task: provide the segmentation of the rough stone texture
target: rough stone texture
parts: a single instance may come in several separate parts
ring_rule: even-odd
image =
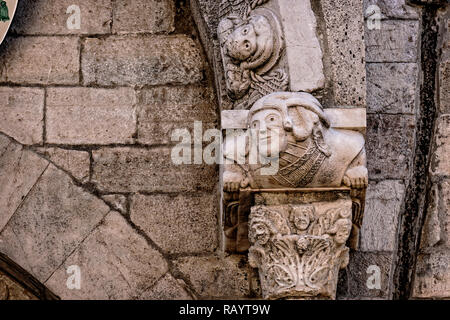
[[[371,63],[367,65],[367,101],[368,113],[414,114],[415,108],[417,87],[416,80],[418,77],[418,66],[414,63]]]
[[[160,147],[149,149],[122,147],[116,148],[104,148],[99,150],[93,151],[93,173],[92,182],[96,183],[101,190],[108,192],[138,192],[142,191],[153,192],[176,192],[197,191],[201,190],[210,191],[213,189],[218,179],[216,175],[216,171],[215,166],[205,165],[174,165],[171,158],[171,148],[167,147]]]
[[[388,180],[377,183],[370,183],[367,190],[365,211],[360,235],[361,247],[361,251],[394,251],[397,233],[398,217],[401,205],[404,197],[405,187],[401,181],[390,181]]]
[[[63,299],[136,299],[148,288],[154,285],[161,276],[167,272],[167,264],[161,254],[151,247],[144,238],[136,233],[119,213],[112,211],[97,228],[84,241],[81,245],[52,276],[45,284]],[[67,288],[66,281],[68,277],[66,270],[70,265],[76,265],[80,267],[81,275],[81,290],[71,290]]]
[[[143,90],[139,93],[137,110],[138,116],[138,142],[145,144],[167,144],[171,142],[171,136],[174,129],[189,128],[192,135],[192,128],[195,121],[202,121],[203,125],[203,130],[212,127],[217,120],[216,106],[212,89],[198,86],[187,86],[182,87],[160,87]]]
[[[366,62],[416,62],[418,58],[419,21],[397,20],[384,20],[381,24],[381,29],[368,30],[367,27],[365,32],[366,54]]]
[[[373,298],[381,298],[388,299],[389,276],[392,259],[392,254],[383,252],[374,253],[370,252],[361,252],[355,251],[350,253],[350,262],[346,270],[346,276],[348,280],[348,298],[358,299]],[[369,266],[376,266],[380,268],[380,280],[381,289],[369,289],[366,282],[373,273],[367,273]]]
[[[75,186],[69,177],[51,164],[45,171],[38,182],[31,191],[0,234],[0,250],[13,260],[31,273],[41,282],[46,280],[84,239],[107,213],[109,209],[104,203],[79,187]]]
[[[158,281],[154,287],[140,295],[138,299],[145,300],[192,300],[192,298],[186,290],[184,281],[174,278],[168,273]]]
[[[335,97],[335,105],[343,105],[360,106],[365,107],[366,103],[366,82],[365,57],[364,34],[363,3],[359,0],[322,0],[321,2],[325,20],[328,43],[329,53],[331,59],[332,79],[333,90]]]
[[[431,168],[432,173],[435,175],[449,176],[450,174],[450,115],[444,115],[438,118],[436,126],[437,128],[435,138],[435,150],[432,157]]]
[[[415,121],[413,116],[391,115],[385,115],[381,114],[377,115],[369,114],[368,119],[366,150],[367,152],[369,176],[372,179],[402,179],[408,177],[408,170],[410,169],[414,143],[414,135]]]
[[[250,292],[249,279],[249,268],[247,265],[247,257],[235,255],[222,258],[213,256],[209,257],[186,257],[180,258],[174,261],[174,265],[179,271],[185,279],[191,283],[196,294],[201,298],[225,298],[229,297],[238,298],[248,296]]]
[[[284,33],[286,44],[286,51],[290,80],[290,89],[293,91],[302,91],[311,92],[324,87],[325,81],[325,77],[323,72],[322,53],[316,30],[316,19],[311,7],[310,0],[280,0],[278,4],[282,18],[281,22],[284,28]]]
[[[68,172],[76,179],[81,182],[85,182],[89,179],[90,167],[90,157],[88,152],[84,151],[62,149],[60,148],[39,148],[38,152],[55,164],[55,165]]]
[[[406,0],[364,0],[364,5],[365,19],[369,16],[372,11],[367,11],[370,5],[375,5],[379,7],[381,12],[381,18],[384,19],[388,18],[409,19],[419,19],[419,15],[418,11],[419,11],[417,7],[413,7],[405,4]]]
[[[88,85],[142,85],[183,84],[195,83],[202,80],[204,64],[199,49],[193,40],[184,35],[177,35],[173,36],[115,36],[102,39],[92,38],[85,39],[82,61],[83,84]]]
[[[43,137],[43,124],[44,94],[44,90],[39,88],[16,88],[0,87],[0,131],[13,138],[23,144],[35,144],[42,143]]]
[[[17,38],[7,38],[2,44],[2,50],[0,53],[0,81],[6,81],[14,83],[31,84],[63,84],[65,85],[78,84],[79,80],[79,53],[80,47],[78,39],[73,37],[19,37]]]
[[[27,290],[4,274],[0,271],[0,301],[5,300],[37,300],[37,298]]]
[[[110,32],[111,12],[112,8],[111,4],[111,0],[85,0],[76,2],[71,0],[21,0],[18,3],[15,19],[23,23],[14,23],[12,26],[12,31],[23,35],[45,35],[54,34],[58,35],[73,34],[104,34]],[[69,6],[74,4],[79,6],[81,19],[80,29],[69,29],[66,22],[73,13],[66,13]]]
[[[422,230],[421,245],[421,249],[431,248],[437,245],[442,245],[450,247],[450,180],[447,179],[439,183],[435,183],[432,188],[431,193],[429,206],[427,212],[426,219]]]
[[[441,96],[440,103],[440,111],[443,113],[450,113],[450,60],[442,64],[441,63],[440,74],[440,92]]]
[[[0,201],[2,208],[0,212],[0,232],[4,227],[27,195],[38,180],[41,175],[48,166],[48,162],[40,158],[36,155],[29,151],[23,150],[22,146],[11,141],[2,135],[0,135]]]
[[[128,206],[127,201],[128,203],[127,197],[123,195],[119,194],[112,194],[110,195],[106,195],[102,196],[102,199],[116,210],[124,214],[127,212]]]
[[[185,195],[179,195],[175,196],[167,195],[137,195],[132,198],[131,207],[131,220],[145,232],[163,250],[169,253],[191,253],[212,251],[216,249],[218,244],[217,233],[217,210],[216,195],[213,193],[208,195],[197,195],[193,196]]]
[[[450,249],[443,249],[427,254],[422,254],[418,256],[413,292],[412,297],[415,298],[450,298]]]
[[[47,114],[46,129],[47,135],[46,140],[48,143],[61,144],[101,144],[124,143],[132,143],[136,129],[135,98],[134,90],[128,88],[112,89],[74,88],[49,88],[47,94]]]
[[[150,33],[165,33],[174,31],[175,6],[174,1],[168,0],[135,0],[131,1],[127,0],[119,0],[114,3],[112,33],[139,33],[143,32]]]

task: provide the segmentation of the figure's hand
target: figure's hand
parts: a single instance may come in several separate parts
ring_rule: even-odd
[[[366,167],[364,166],[356,166],[358,167],[351,168],[347,170],[344,176],[343,181],[344,184],[349,187],[359,189],[367,187],[368,183],[368,172]]]
[[[226,171],[224,173],[223,179],[224,185],[223,190],[226,192],[235,192],[239,191],[240,188],[244,188],[248,186],[248,180],[244,178],[242,174],[238,172],[234,172]]]

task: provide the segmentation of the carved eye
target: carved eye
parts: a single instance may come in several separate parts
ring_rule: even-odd
[[[245,41],[244,43],[245,49],[249,50],[250,48],[250,42],[249,41]]]
[[[249,30],[247,29],[249,28],[245,28],[242,30],[242,34],[245,35],[247,34]]]
[[[257,128],[257,123],[255,122],[252,124],[253,128]]]
[[[275,121],[275,117],[270,117],[270,121],[272,122]]]

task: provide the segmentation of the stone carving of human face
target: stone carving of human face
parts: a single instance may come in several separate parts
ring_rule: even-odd
[[[249,23],[238,27],[231,33],[229,41],[227,43],[226,47],[228,55],[233,58],[240,61],[245,61],[255,53],[257,49],[257,36],[255,31],[253,25]]]
[[[249,239],[252,243],[260,245],[264,245],[265,244],[269,241],[270,237],[270,229],[265,223],[259,222],[252,224],[249,231]]]
[[[287,143],[287,139],[286,132],[283,125],[283,119],[281,113],[275,109],[262,109],[254,114],[250,120],[250,127],[252,135],[256,135],[258,148],[258,152],[265,157],[278,157],[280,152],[285,150]]]
[[[311,218],[313,214],[315,208],[307,206],[309,207],[298,207],[293,209],[293,217],[292,219],[294,224],[297,229],[301,231],[305,231],[309,226],[311,222]]]
[[[350,221],[346,219],[339,219],[336,223],[336,230],[335,239],[336,243],[340,244],[344,244],[347,240],[350,234],[352,225]]]

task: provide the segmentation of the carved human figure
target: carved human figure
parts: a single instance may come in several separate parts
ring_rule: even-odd
[[[268,75],[268,72],[275,66],[279,59],[282,49],[283,43],[280,25],[277,18],[273,12],[267,9],[259,9],[258,13],[253,13],[247,17],[243,17],[235,15],[231,15],[221,20],[218,26],[218,36],[220,43],[228,92],[229,96],[235,100],[242,98],[252,87],[256,94],[252,94],[259,97],[271,92],[270,87],[277,88],[283,88],[287,86],[287,78],[282,71],[278,70]]]
[[[291,218],[290,218],[293,224],[297,230],[297,233],[302,234],[304,234],[308,229],[311,225],[311,223],[315,220],[314,211],[314,207],[312,206],[302,206],[298,207],[299,206],[292,208],[291,214]]]
[[[227,160],[224,176],[224,191],[233,192],[248,186],[252,188],[303,187],[338,187],[344,185],[357,189],[366,187],[368,182],[364,138],[359,132],[331,128],[329,121],[320,104],[313,96],[307,93],[277,92],[259,99],[252,107],[249,112],[247,124],[249,129],[242,145],[237,144],[232,140],[224,142],[224,155]],[[246,160],[244,164],[236,165],[236,154],[245,153]],[[279,169],[272,174],[267,174],[269,167],[273,167],[275,163]]]

